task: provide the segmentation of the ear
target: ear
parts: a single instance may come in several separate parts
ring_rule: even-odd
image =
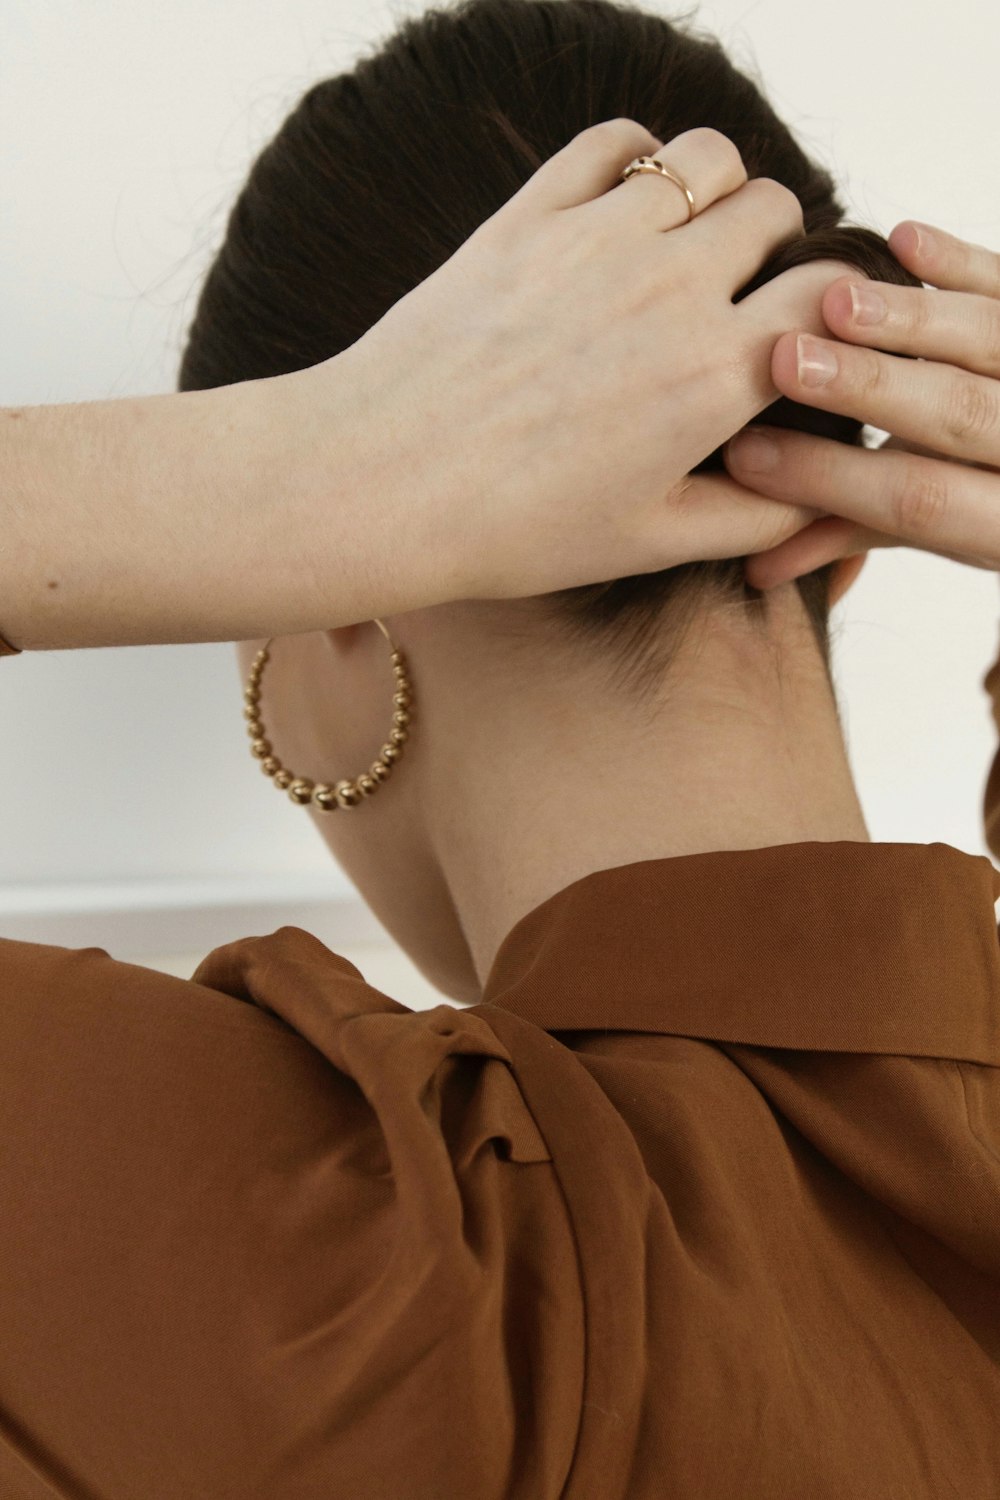
[[[853,584],[863,567],[869,555],[867,551],[862,552],[838,559],[829,583],[829,603],[831,608],[838,602]]]

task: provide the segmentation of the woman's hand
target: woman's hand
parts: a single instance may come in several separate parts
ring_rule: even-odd
[[[771,374],[779,391],[794,401],[855,418],[891,434],[879,448],[863,450],[804,433],[761,428],[776,442],[774,467],[750,467],[750,447],[742,451],[742,434],[724,449],[727,471],[743,484],[777,500],[809,503],[828,514],[781,544],[746,559],[746,581],[763,590],[833,561],[879,547],[910,546],[985,569],[1000,570],[1000,255],[944,232],[904,221],[893,230],[888,240],[899,261],[937,291],[871,282],[856,275],[837,279],[822,296],[822,311],[833,340],[812,341],[836,363],[836,373],[819,386],[808,381],[819,365],[807,351],[806,379],[798,374],[795,333],[781,336],[772,352]],[[886,311],[874,320],[854,315],[850,287],[882,296]]]
[[[733,304],[779,244],[803,231],[801,207],[792,192],[768,178],[749,182],[736,145],[713,129],[692,129],[664,146],[635,121],[617,118],[579,133],[444,262],[343,353],[305,370],[204,391],[0,411],[0,631],[22,649],[245,639],[326,629],[456,599],[518,597],[772,547],[815,519],[817,508],[763,498],[722,472],[691,475],[691,470],[778,398],[770,370],[773,343],[788,327],[823,332],[820,297],[849,266],[830,260],[793,268]],[[618,180],[632,156],[661,153],[690,184],[699,211],[689,224],[683,190],[655,173]]]
[[[374,561],[385,611],[452,599],[520,597],[669,567],[696,559],[724,558],[770,547],[814,520],[820,508],[764,500],[723,473],[690,475],[690,470],[778,397],[768,368],[775,339],[790,326],[825,331],[818,304],[826,288],[849,267],[829,259],[791,269],[734,304],[732,299],[781,243],[803,232],[802,208],[792,192],[769,178],[750,181],[735,144],[712,128],[685,131],[665,147],[632,119],[615,119],[584,130],[552,157],[448,259],[331,364],[352,375],[361,400],[351,471],[379,480],[370,531],[384,550]],[[324,437],[323,365],[288,377],[302,397],[295,421],[300,454],[314,454],[313,566],[329,568],[328,600],[337,589],[337,518],[331,519],[329,559],[324,565],[323,482],[337,461]],[[689,182],[699,211],[689,223],[686,198],[675,184],[651,173],[618,182],[629,159],[657,153]],[[371,505],[371,485],[358,504]]]

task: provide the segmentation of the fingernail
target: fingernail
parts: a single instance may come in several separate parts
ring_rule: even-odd
[[[830,346],[806,335],[799,335],[797,339],[797,354],[798,376],[800,383],[807,387],[821,386],[829,382],[838,372],[838,362]]]
[[[921,254],[929,253],[935,249],[936,243],[934,232],[929,226],[911,220],[909,227],[913,230],[916,253]]]
[[[851,284],[850,289],[853,319],[856,323],[864,325],[874,324],[883,320],[887,312],[887,305],[882,295],[871,286]]]
[[[759,431],[743,430],[726,444],[726,455],[738,467],[746,472],[764,472],[774,469],[779,462],[780,452],[778,443],[772,438]]]

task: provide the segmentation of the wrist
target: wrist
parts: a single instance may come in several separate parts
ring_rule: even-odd
[[[269,453],[258,474],[258,492],[269,533],[281,540],[282,564],[277,580],[284,601],[275,599],[276,608],[292,609],[308,622],[294,628],[318,630],[404,612],[439,601],[426,576],[429,571],[425,542],[418,534],[412,502],[419,468],[403,441],[402,425],[385,370],[355,345],[326,362],[278,378],[262,396],[270,406]]]

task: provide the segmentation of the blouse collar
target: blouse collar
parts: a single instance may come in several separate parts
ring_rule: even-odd
[[[548,1031],[582,1030],[655,1032],[754,1046],[946,1057],[1000,1065],[1000,955],[994,904],[1000,897],[1000,873],[986,856],[967,854],[945,843],[807,842],[745,850],[719,851],[638,861],[592,872],[558,891],[517,921],[499,946],[477,1008],[502,1007]]]

